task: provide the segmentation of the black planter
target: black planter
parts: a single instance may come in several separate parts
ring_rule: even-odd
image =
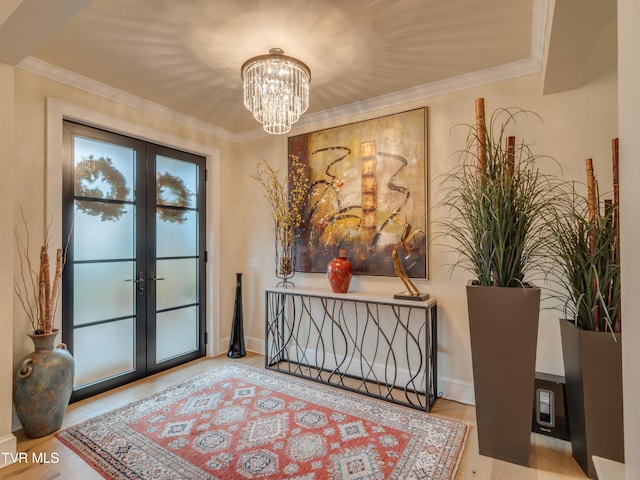
[[[467,295],[472,356],[479,454],[525,466],[529,465],[532,414],[533,407],[538,324],[540,307],[540,288],[511,288],[478,286],[470,283],[467,287]]]
[[[234,312],[232,324],[232,328],[229,347],[227,356],[231,358],[239,358],[246,355],[244,340],[243,325],[242,294],[242,273],[236,273],[236,284],[235,299]]]
[[[596,332],[579,329],[569,320],[560,320],[560,324],[566,385],[566,390],[573,456],[585,473],[591,478],[597,478],[592,459],[593,455],[624,463],[624,443],[621,334],[615,334],[616,339],[610,332]]]

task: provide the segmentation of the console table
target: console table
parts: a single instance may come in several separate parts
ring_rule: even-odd
[[[268,288],[266,294],[265,367],[429,412],[436,398],[437,366],[437,302],[433,297],[423,301],[402,300],[356,293],[336,294],[329,291],[292,288]]]

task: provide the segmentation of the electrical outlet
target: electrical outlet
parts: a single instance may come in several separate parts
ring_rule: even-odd
[[[260,267],[260,262],[258,258],[249,258],[248,261],[248,267],[251,269],[259,269]]]

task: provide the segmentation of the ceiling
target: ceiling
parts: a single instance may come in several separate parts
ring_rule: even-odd
[[[544,0],[122,0],[4,0],[0,10],[0,61],[85,86],[107,97],[121,91],[213,127],[232,139],[255,131],[260,127],[243,105],[240,69],[246,59],[266,53],[275,46],[306,63],[312,71],[310,106],[305,116],[311,118],[347,110],[360,110],[396,103],[440,89],[444,83],[466,85],[541,70],[548,1]],[[572,11],[566,12],[565,26],[571,23]],[[587,0],[597,5],[601,0]],[[585,0],[562,0],[576,3]]]

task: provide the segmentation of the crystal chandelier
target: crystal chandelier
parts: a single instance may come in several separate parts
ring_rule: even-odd
[[[307,109],[308,105],[310,77],[310,70],[304,63],[292,57],[285,56],[283,50],[273,47],[268,54],[254,57],[246,61],[241,68],[241,76],[244,82],[244,105],[263,126],[264,130],[271,134],[283,134],[289,132],[292,126]]]

